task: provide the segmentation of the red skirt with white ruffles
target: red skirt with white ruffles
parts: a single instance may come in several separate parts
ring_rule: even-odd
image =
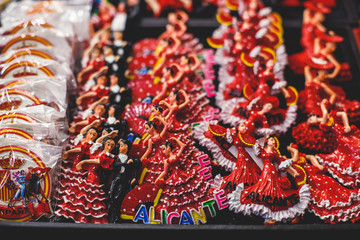
[[[61,193],[60,204],[58,204],[58,208],[55,212],[56,215],[61,216],[72,219],[77,223],[83,222],[86,223],[107,223],[107,208],[104,202],[106,199],[106,195],[103,189],[103,185],[95,184],[89,182],[84,179],[80,176],[76,176],[75,171],[71,174],[66,174],[66,177],[61,181],[59,183],[60,186],[58,190]]]
[[[211,190],[208,183],[204,181],[202,177],[198,173],[200,167],[196,167],[190,170],[183,170],[176,168],[172,171],[171,175],[167,178],[162,187],[163,190],[160,197],[158,205],[156,207],[156,212],[160,213],[162,209],[166,209],[168,213],[173,212],[177,212],[180,216],[182,211],[187,210],[189,213],[191,209],[197,209],[201,206],[203,202],[212,198]]]
[[[358,188],[352,189],[346,188],[317,168],[308,164],[304,166],[307,174],[307,181],[310,187],[311,199],[309,206],[309,210],[325,222],[334,223],[349,221],[354,222],[360,218],[360,191]]]

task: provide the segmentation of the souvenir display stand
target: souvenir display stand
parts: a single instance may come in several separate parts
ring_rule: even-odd
[[[347,231],[355,233],[360,230],[360,153],[359,149],[360,139],[360,56],[354,29],[359,28],[359,3],[353,0],[321,1],[274,0],[178,1],[78,1],[14,1],[6,4],[1,13],[0,48],[0,229],[10,232],[28,232],[45,231],[51,234],[65,230],[98,234],[119,232],[124,233],[222,233],[230,231],[257,234],[281,231],[304,235],[313,232]]]

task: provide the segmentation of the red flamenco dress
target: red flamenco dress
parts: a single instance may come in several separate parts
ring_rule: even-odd
[[[158,185],[145,183],[138,186],[127,194],[122,204],[121,211],[121,217],[124,219],[133,219],[141,204],[155,207],[155,218],[159,220],[162,210],[166,210],[169,213],[173,212],[178,214],[179,217],[183,211],[188,211],[188,214],[192,208],[193,209],[197,210],[201,207],[203,202],[213,198],[212,190],[209,183],[205,181],[199,173],[201,167],[197,166],[194,166],[185,170],[182,164],[187,161],[184,157],[178,158],[178,157],[170,162],[169,172],[165,177],[165,181]],[[174,224],[177,219],[167,224]]]
[[[157,137],[152,137],[151,139],[153,143],[152,148],[152,152],[149,157],[142,162],[144,168],[146,173],[144,176],[143,181],[145,183],[155,184],[155,181],[160,174],[162,173],[165,159],[165,155],[162,152],[160,146],[168,139],[172,136],[179,138],[182,142],[187,143],[183,153],[184,159],[180,160],[184,160],[186,156],[186,162],[182,162],[183,169],[190,169],[198,162],[197,158],[204,154],[194,146],[194,141],[184,134],[180,133],[171,133],[167,132],[164,137],[159,136]]]
[[[322,99],[329,97],[325,92],[319,83],[311,81],[305,84],[305,89],[299,92],[298,104],[300,111],[306,114],[311,114],[321,116],[322,114],[320,106],[318,103],[322,101]],[[346,98],[346,94],[340,87],[334,86],[328,83],[325,84],[329,87],[337,94],[336,100],[333,106],[331,106],[332,109],[338,111],[342,111],[346,112],[349,118],[349,121],[354,122],[360,120],[360,103],[355,100],[350,100]]]
[[[328,59],[329,58],[320,51],[319,53],[314,53],[314,49],[309,49],[311,50],[306,50],[300,53],[294,54],[289,57],[289,66],[295,73],[300,74],[304,74],[304,66],[308,65],[315,69],[327,70],[328,72],[332,72],[336,66]],[[348,63],[344,62],[345,63],[340,63],[341,67],[339,74],[334,78],[338,81],[347,81],[352,79],[352,75]],[[325,42],[330,42],[337,43],[343,41],[342,37],[335,35],[333,36],[327,35],[323,32],[317,29],[315,30],[317,36]],[[336,58],[335,57],[332,52],[327,54],[332,55],[332,58]]]
[[[143,178],[143,182],[146,183],[154,184],[156,179],[160,175],[163,170],[164,163],[165,157],[161,150],[160,146],[165,142],[167,138],[166,133],[164,137],[162,137],[159,135],[156,137],[151,137],[152,143],[152,151],[147,159],[144,159],[142,162],[143,170],[143,174],[145,174]]]
[[[267,152],[261,147],[259,157],[263,160],[264,166],[260,177],[257,183],[244,189],[244,184],[239,184],[234,192],[229,195],[230,210],[243,213],[245,215],[259,215],[267,221],[286,222],[304,214],[310,200],[310,194],[308,185],[304,184],[300,189],[296,190],[290,188],[289,180],[284,177],[280,177],[277,169],[274,164],[279,164],[279,170],[283,164],[288,162],[282,158],[277,151]]]
[[[90,158],[91,149],[92,147],[94,152],[99,150],[95,149],[95,146],[92,141],[85,141],[81,139],[78,143],[79,138],[83,138],[83,134],[79,135],[74,141],[76,145],[72,148],[80,148],[81,150],[75,153],[71,153],[68,158],[62,162],[61,168],[61,172],[60,174],[61,180],[59,180],[55,195],[54,197],[57,201],[58,206],[64,203],[64,199],[62,196],[66,194],[66,190],[71,186],[75,184],[79,181],[82,181],[84,177],[86,177],[85,173],[81,172],[76,169],[76,166],[81,160]]]
[[[209,100],[206,96],[206,94],[200,86],[190,83],[192,82],[183,81],[182,77],[179,82],[173,82],[168,84],[167,88],[168,92],[175,92],[180,90],[184,90],[187,94],[190,100],[190,102],[182,109],[175,109],[176,119],[178,121],[185,124],[189,124],[198,122],[202,122],[204,117],[208,115],[212,111],[216,109],[211,106]],[[178,101],[178,105],[181,105],[185,100],[182,95]],[[169,103],[170,102],[170,94],[163,99],[164,100]],[[152,102],[155,104],[158,102]]]
[[[160,217],[161,209],[166,209],[168,213],[175,212],[181,215],[182,211],[186,211],[190,212],[191,209],[195,209],[197,210],[201,207],[203,202],[213,198],[212,191],[209,183],[205,181],[199,173],[201,167],[194,167],[190,169],[186,170],[182,167],[182,162],[186,161],[186,159],[181,159],[177,157],[173,160],[167,160],[169,164],[169,172],[164,181],[161,187],[162,190],[160,198],[156,207],[155,210]]]
[[[240,101],[230,103],[222,108],[222,112],[220,114],[220,119],[225,123],[227,123],[233,126],[238,124],[239,122],[244,121],[249,118],[249,113],[251,116],[251,110],[255,111],[259,111],[266,103],[271,103],[273,108],[266,116],[268,123],[273,130],[280,133],[285,133],[295,121],[297,114],[297,105],[295,104],[290,105],[285,108],[280,108],[280,102],[277,95],[271,95],[272,90],[268,84],[270,81],[280,82],[275,79],[272,73],[268,75],[260,74],[259,77],[259,82],[257,87],[255,91],[247,84],[242,90],[244,94],[245,98]]]
[[[249,55],[240,49],[234,54],[234,60],[224,67],[226,68],[226,71],[219,71],[219,78],[220,82],[219,89],[221,95],[223,96],[219,98],[225,101],[231,99],[235,97],[241,97],[241,92],[247,83],[252,87],[255,87],[257,84],[257,80],[253,70],[253,64],[248,62],[244,60],[242,56],[246,56]]]
[[[159,189],[155,184],[155,182],[158,177],[164,170],[164,165],[166,158],[162,152],[160,146],[171,136],[175,136],[182,140],[186,145],[181,158],[177,159],[176,164],[180,166],[183,171],[198,175],[198,172],[202,169],[198,166],[198,158],[205,154],[194,147],[194,142],[185,135],[178,133],[168,133],[163,137],[160,136],[151,138],[153,142],[152,151],[147,159],[142,160],[143,171],[141,175],[140,184],[126,195],[122,204],[121,210],[122,218],[125,219],[132,219],[135,215],[138,208],[141,204],[153,204]],[[188,190],[193,188],[196,189],[201,186],[187,185],[182,185],[182,187],[187,186]],[[173,151],[177,151],[176,147]],[[195,176],[191,176],[192,179]],[[190,181],[189,177],[187,181]]]
[[[253,137],[246,133],[241,133],[238,131],[234,131],[232,128],[230,131],[232,141],[238,152],[235,166],[231,173],[224,177],[217,175],[214,180],[214,187],[218,189],[224,189],[226,193],[230,193],[235,190],[235,188],[238,184],[243,183],[245,187],[255,185],[253,184],[257,183],[261,174],[261,170],[257,164],[253,160],[247,150],[251,150],[256,141]],[[220,147],[221,151],[226,151],[226,150]]]
[[[178,106],[175,106],[172,114],[167,121],[168,122],[168,126],[167,131],[174,133],[176,132],[180,132],[186,135],[189,133],[189,124],[187,124],[183,123],[178,120],[178,116],[180,116],[179,112],[180,110]],[[167,113],[167,111],[164,112]]]
[[[320,162],[328,168],[328,172],[343,185],[349,187],[358,187],[360,180],[360,130],[352,125],[350,133],[345,133],[343,125],[339,124],[334,120],[336,112],[330,112],[330,116],[329,120],[327,124],[321,124],[320,129],[326,133],[330,132],[334,133],[336,141],[336,148],[331,153],[325,154],[316,154]]]
[[[93,158],[99,158],[101,164],[88,164],[84,167],[87,171],[87,179],[78,178],[75,183],[71,183],[63,196],[63,204],[59,205],[55,213],[57,215],[73,219],[77,223],[81,222],[90,223],[107,223],[107,208],[105,202],[106,198],[106,194],[104,191],[104,185],[100,183],[100,168],[110,169],[114,156],[109,153],[101,153],[98,155],[93,155]]]
[[[302,36],[300,40],[301,45],[305,48],[302,52],[296,53],[293,54],[288,57],[289,64],[288,64],[291,69],[296,73],[299,74],[303,74],[304,70],[305,64],[306,63],[308,58],[312,55],[314,50],[313,51],[314,41],[316,37],[315,32],[317,28],[317,26],[312,23],[306,23],[302,25]]]
[[[332,224],[342,222],[351,221],[353,222],[359,219],[360,215],[360,189],[350,189],[343,186],[332,178],[325,174],[326,170],[322,170],[306,162],[304,154],[300,152],[300,158],[293,166],[300,175],[298,184],[300,186],[306,183],[309,185],[310,195],[311,197],[308,210],[324,221]]]
[[[322,131],[318,125],[314,126],[315,125],[310,125],[309,126],[307,122],[303,122],[293,127],[292,132],[292,136],[296,144],[303,149],[307,151],[311,151],[321,153],[329,153],[333,152],[336,148],[337,142],[335,133],[331,131]]]

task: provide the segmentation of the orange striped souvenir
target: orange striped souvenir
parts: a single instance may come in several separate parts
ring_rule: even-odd
[[[5,136],[12,135],[17,136],[21,138],[28,139],[34,139],[32,135],[27,132],[23,130],[15,128],[0,128],[0,138],[1,136]]]
[[[54,76],[54,74],[52,70],[51,70],[47,67],[35,62],[26,61],[22,61],[20,62],[16,62],[7,67],[2,69],[1,72],[1,78],[6,78],[8,75],[12,77],[18,78],[28,76],[38,76],[43,74],[46,76]]]
[[[27,35],[22,35],[15,37],[6,43],[4,47],[2,48],[1,53],[4,53],[11,49],[17,49],[33,47],[46,46],[53,46],[48,40],[42,37],[35,35],[25,34]]]
[[[24,122],[25,123],[36,123],[40,122],[38,121],[34,118],[27,115],[23,113],[15,112],[10,112],[6,113],[0,114],[0,123],[6,124],[9,123],[13,123],[15,122],[20,123]]]
[[[19,24],[12,29],[10,31],[10,35],[13,35],[17,33],[22,32],[21,30],[25,30],[27,32],[31,31],[31,27],[36,27],[49,28],[53,28],[53,26],[52,25],[47,23],[33,24],[33,21],[26,21],[28,22],[24,22],[20,24]]]
[[[13,53],[10,57],[5,60],[4,59],[4,63],[6,63],[10,62],[15,59],[18,58],[26,56],[34,56],[39,57],[42,59],[47,59],[54,60],[54,58],[48,54],[40,50],[36,49],[19,49],[19,50]]]
[[[20,108],[25,107],[38,105],[45,104],[41,100],[32,93],[26,90],[20,89],[4,89],[0,90],[0,110],[11,110]]]

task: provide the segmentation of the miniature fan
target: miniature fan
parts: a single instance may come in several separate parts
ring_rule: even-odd
[[[149,75],[137,75],[128,83],[128,87],[132,90],[132,102],[137,103],[135,102],[140,102],[145,98],[151,96],[155,96],[160,93],[162,88],[162,84],[154,84],[153,81],[154,81],[153,76]]]
[[[141,40],[133,45],[133,49],[132,47],[134,57],[142,55],[147,53],[148,52],[154,52],[156,49],[158,45],[159,41],[155,38],[148,38]]]
[[[138,186],[127,194],[123,201],[121,208],[121,218],[124,219],[128,219],[132,220],[141,205],[146,205],[144,206],[148,207],[156,205],[154,201],[158,200],[159,196],[157,196],[161,194],[161,189],[160,189],[154,185],[145,183],[139,186]]]
[[[140,69],[145,68],[147,68],[152,69],[156,62],[157,62],[158,58],[157,56],[150,54],[146,54],[148,55],[142,55],[137,57],[130,62],[128,68],[130,75],[136,75]]]
[[[147,122],[151,115],[151,108],[152,110],[151,104],[147,103],[137,103],[127,107],[122,115],[122,118],[128,122],[128,128],[130,132],[133,132],[142,136],[146,133],[145,127],[145,123]]]

